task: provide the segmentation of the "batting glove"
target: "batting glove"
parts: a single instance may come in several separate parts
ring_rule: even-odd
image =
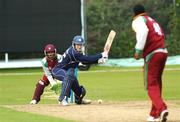
[[[98,60],[98,64],[101,64],[105,63],[108,59],[109,58],[101,58]]]
[[[105,51],[100,54],[102,54],[102,58],[108,58],[108,52]]]

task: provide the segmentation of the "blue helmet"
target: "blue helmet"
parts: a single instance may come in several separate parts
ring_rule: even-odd
[[[85,42],[83,38],[81,37],[83,36],[78,35],[74,37],[72,43],[73,47],[75,44],[79,44],[84,45]]]

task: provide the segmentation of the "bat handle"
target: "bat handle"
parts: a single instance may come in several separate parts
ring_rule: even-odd
[[[108,57],[108,55],[109,51],[105,50],[104,50],[103,54],[102,52],[103,58]]]
[[[108,55],[109,52],[109,49],[104,48],[104,53],[105,51]]]

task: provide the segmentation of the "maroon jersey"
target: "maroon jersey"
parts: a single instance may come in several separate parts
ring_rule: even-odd
[[[58,60],[57,59],[51,60],[46,57],[48,69],[51,71],[54,66],[58,63]]]
[[[54,67],[58,62],[58,61],[62,60],[62,56],[59,54],[58,53],[56,59],[52,60],[48,60],[47,57],[44,57],[41,62],[42,64],[43,69],[46,77],[51,76],[52,78],[51,73],[52,68],[54,68]]]
[[[148,54],[157,49],[161,48],[165,48],[164,35],[164,33],[162,29],[158,23],[153,19],[150,17],[146,15],[144,17],[146,21],[146,24],[149,30],[146,42],[145,47],[143,51],[143,58],[145,58]]]

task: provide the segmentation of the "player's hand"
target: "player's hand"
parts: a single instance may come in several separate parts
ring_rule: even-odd
[[[101,58],[98,60],[98,64],[101,64],[105,63],[108,59],[109,58]]]
[[[138,53],[134,53],[134,57],[136,60],[140,59],[139,54]]]
[[[100,54],[102,54],[102,58],[108,58],[108,53],[109,52],[105,51]]]

